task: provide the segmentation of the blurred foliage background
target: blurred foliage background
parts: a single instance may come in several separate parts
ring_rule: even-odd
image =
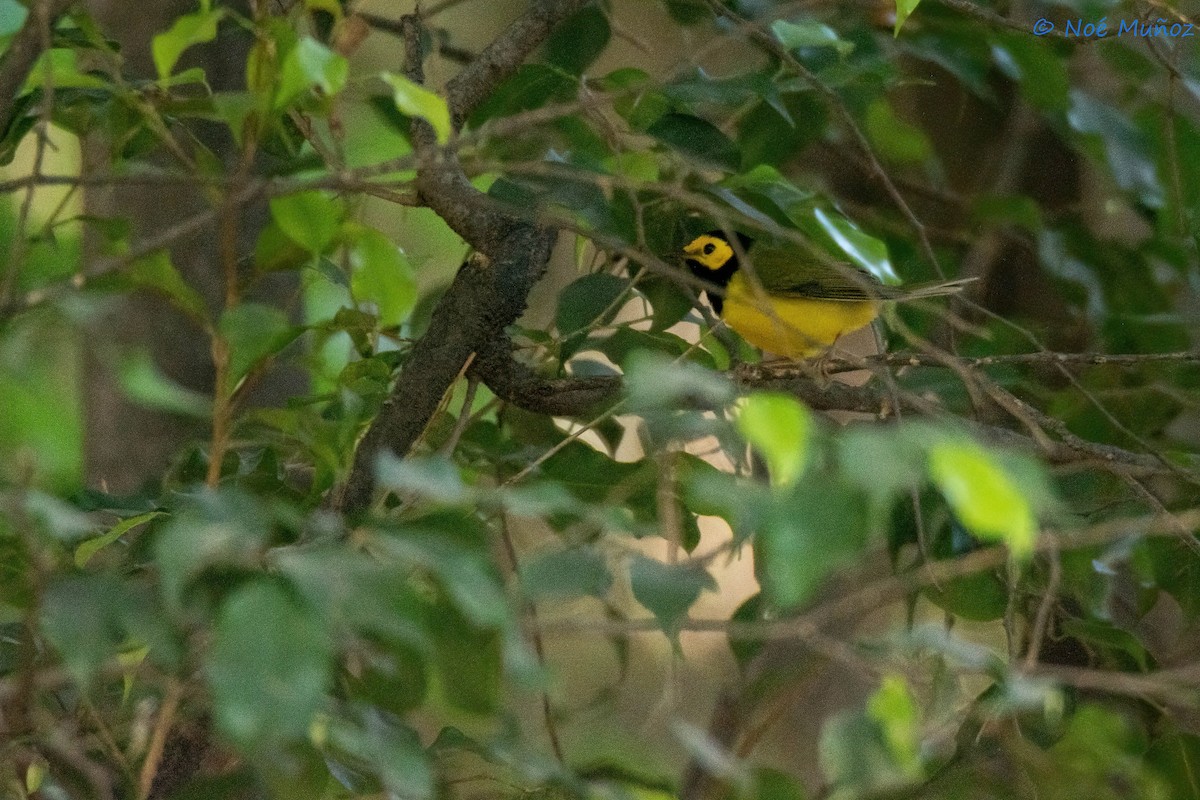
[[[978,3],[967,0],[512,0],[167,2],[0,0],[0,250],[0,795],[21,798],[738,798],[1200,798],[1200,492],[1200,354],[1196,346],[1200,283],[1200,76],[1191,3],[1154,0]],[[886,282],[974,277],[963,297],[889,308],[876,329],[840,343],[821,368],[772,363],[716,322],[676,257],[689,238],[712,227],[802,244],[813,257],[863,268]],[[396,376],[424,374],[423,336],[451,303],[460,263],[490,258],[419,180],[439,169],[464,177],[481,198],[470,214],[560,231],[545,274],[495,331],[536,397],[464,362],[410,447],[389,442],[367,466],[376,489],[368,509],[338,506],[365,432],[411,410]],[[481,309],[462,329],[498,324]]]

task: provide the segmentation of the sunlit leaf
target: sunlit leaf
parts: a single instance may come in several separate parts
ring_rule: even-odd
[[[393,89],[393,100],[398,110],[407,115],[424,119],[433,128],[438,144],[446,144],[452,132],[451,118],[445,99],[439,95],[399,74],[384,72],[379,75]]]
[[[344,214],[343,204],[337,199],[321,191],[308,191],[272,198],[269,203],[272,217],[288,237],[312,253],[321,253],[331,246],[340,231]]]
[[[793,487],[802,475],[808,458],[808,450],[813,424],[811,413],[806,407],[790,395],[761,392],[747,397],[738,411],[737,426],[743,435],[767,460],[773,485],[781,487]]]
[[[326,96],[336,95],[344,86],[348,77],[349,67],[346,59],[311,37],[304,37],[288,52],[282,66],[274,105],[276,109],[284,108],[298,97],[316,87]]]
[[[357,232],[348,252],[352,272],[351,287],[356,300],[373,303],[378,310],[380,322],[383,326],[397,326],[406,319],[417,301],[417,289],[413,269],[404,251],[378,231],[364,228]]]
[[[921,0],[895,0],[896,12],[893,35],[897,38],[901,29],[911,14],[915,11]]]
[[[1013,481],[997,463],[980,447],[969,442],[948,441],[936,445],[929,451],[929,473],[957,516],[969,530],[981,539],[1007,544],[1015,557],[1023,558],[1031,555],[1037,534],[1037,528],[1030,505]]]

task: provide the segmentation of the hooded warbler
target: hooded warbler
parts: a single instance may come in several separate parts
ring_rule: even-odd
[[[973,278],[901,288],[886,285],[867,272],[847,266],[844,270],[819,262],[797,247],[756,245],[750,238],[738,233],[742,253],[747,255],[753,270],[741,270],[737,251],[722,231],[712,231],[694,238],[682,251],[691,274],[725,289],[723,296],[711,291],[704,292],[712,306],[724,322],[748,342],[768,352],[799,361],[821,353],[843,335],[865,327],[878,316],[882,301],[919,299],[957,293]]]

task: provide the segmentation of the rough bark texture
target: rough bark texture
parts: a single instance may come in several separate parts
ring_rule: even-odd
[[[419,120],[413,122],[413,141],[419,157],[417,187],[423,201],[483,257],[466,263],[436,308],[427,334],[419,341],[381,411],[358,446],[351,474],[339,495],[331,503],[352,516],[367,509],[375,489],[374,470],[379,455],[386,450],[401,456],[407,454],[437,409],[443,397],[472,357],[504,339],[504,330],[524,312],[529,292],[544,272],[556,234],[530,221],[502,211],[471,185],[454,158],[438,147],[431,127]],[[456,126],[539,46],[556,24],[584,6],[588,0],[537,0],[447,86],[446,95]],[[400,23],[406,49],[406,71],[410,79],[423,83],[420,19],[409,15]]]

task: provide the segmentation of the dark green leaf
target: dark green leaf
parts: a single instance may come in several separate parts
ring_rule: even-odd
[[[698,117],[686,114],[672,113],[660,118],[647,129],[647,133],[676,150],[686,157],[708,165],[732,171],[737,169],[741,161],[741,156],[736,144],[712,124]]]
[[[565,336],[608,323],[620,309],[617,301],[628,288],[628,281],[608,273],[593,273],[577,279],[563,289],[559,296],[556,324],[560,333]]]
[[[588,5],[557,26],[545,43],[547,61],[570,74],[580,75],[590,66],[606,47],[612,34],[606,14],[596,5]]]

